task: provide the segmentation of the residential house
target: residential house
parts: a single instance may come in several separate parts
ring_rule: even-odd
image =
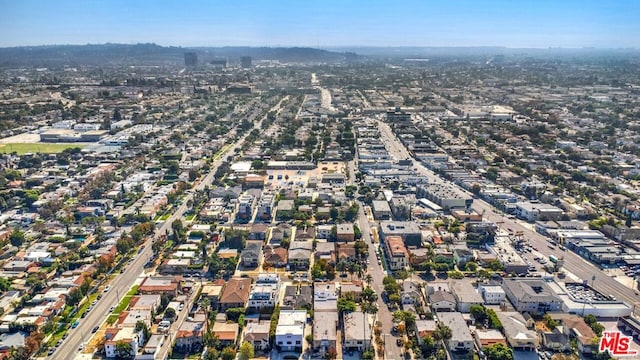
[[[295,306],[297,309],[304,308],[311,308],[313,304],[313,288],[309,285],[301,285],[295,300]]]
[[[307,314],[306,310],[281,310],[280,313],[276,329],[275,342],[277,348],[281,351],[291,351],[300,352],[302,349],[304,338],[304,330],[307,319]]]
[[[295,303],[296,305],[296,301],[298,294],[298,285],[287,285],[284,290],[284,294],[281,303],[280,308],[285,309],[292,310],[296,308]]]
[[[191,265],[192,258],[171,258],[166,260],[160,265],[159,272],[164,275],[171,274],[179,275],[177,274],[183,274],[188,271],[190,265]]]
[[[355,233],[353,224],[349,223],[342,223],[344,224],[340,224],[336,225],[336,238],[338,242],[353,242],[355,239]]]
[[[431,307],[434,311],[441,312],[446,311],[451,312],[455,311],[456,307],[456,301],[454,295],[446,291],[438,290],[428,295],[428,297]]]
[[[230,308],[244,308],[248,301],[251,288],[251,284],[252,280],[249,278],[231,278],[226,284],[219,302],[219,308],[221,312],[223,312]]]
[[[243,331],[243,335],[244,341],[246,341],[253,345],[254,349],[258,351],[267,351],[270,347],[269,337],[270,327],[270,321],[264,321],[262,322],[249,322],[245,327]]]
[[[316,227],[317,231],[316,235],[317,239],[322,239],[327,240],[330,238],[333,226],[334,225],[326,224],[324,225],[319,225]]]
[[[209,299],[209,302],[212,309],[218,309],[218,304],[224,288],[224,281],[221,281],[221,283],[205,283],[202,287],[201,296]]]
[[[251,240],[246,242],[246,245],[243,251],[241,252],[240,259],[242,266],[249,268],[254,268],[259,266],[262,261],[263,254],[262,249],[263,242],[261,241]]]
[[[129,305],[129,310],[134,311],[147,311],[155,313],[160,305],[161,299],[161,295],[155,294],[149,294],[145,295],[139,295],[131,297]]]
[[[372,325],[369,321],[369,315],[363,312],[356,311],[343,314],[343,348],[351,350],[363,351],[371,346]]]
[[[215,321],[212,328],[212,333],[220,343],[220,344],[224,346],[231,345],[231,346],[235,345],[239,332],[239,325],[236,323],[231,323],[224,321]]]
[[[305,228],[299,227],[297,227],[295,232],[294,239],[297,242],[302,242],[311,241],[315,239],[315,227],[311,226],[309,226]]]
[[[401,237],[397,236],[387,236],[385,239],[385,250],[387,254],[387,260],[390,270],[402,270],[406,269],[409,263],[409,254]]]
[[[249,239],[252,240],[259,240],[263,242],[265,242],[267,238],[267,235],[269,230],[269,226],[265,224],[259,223],[255,223],[251,225],[249,235]]]
[[[179,327],[175,337],[175,348],[182,352],[199,352],[203,347],[203,337],[207,330],[207,318],[205,312],[197,312],[191,317],[184,320]]]
[[[471,305],[481,305],[485,302],[482,297],[471,283],[464,281],[451,281],[450,287],[453,291],[454,297],[456,298],[457,308],[458,311],[464,313],[469,313]]]
[[[144,355],[156,357],[160,352],[165,341],[165,337],[161,334],[152,334],[149,339],[145,345],[142,350],[142,354]]]
[[[131,345],[131,355],[132,357],[136,355],[140,347],[144,342],[143,334],[141,330],[136,332],[134,327],[110,327],[105,332],[105,340],[104,344],[105,354],[106,358],[115,358],[118,356],[117,349],[117,343],[123,343]]]
[[[466,323],[462,314],[458,312],[444,312],[442,313],[438,313],[438,322],[450,328],[452,333],[452,336],[446,343],[448,349],[453,352],[471,352],[474,348],[474,340]]]
[[[166,295],[172,298],[178,295],[179,288],[180,282],[177,277],[169,276],[147,276],[142,282],[138,288],[138,292],[141,294],[151,294]]]
[[[312,254],[313,245],[312,241],[293,241],[290,245],[288,253],[288,261],[291,268],[297,270],[308,270]]]
[[[338,262],[342,261],[343,262],[350,262],[356,260],[356,252],[355,248],[354,243],[340,243],[336,244],[337,254],[336,254]]]
[[[260,274],[263,275],[275,275],[275,281],[268,281],[271,277],[263,277],[258,279],[252,288],[249,296],[248,307],[256,309],[269,308],[273,308],[277,304],[280,290],[279,280],[276,274]]]
[[[345,295],[349,294],[357,301],[355,302],[359,302],[362,295],[362,292],[363,288],[361,283],[356,283],[344,282],[340,284],[340,290],[341,296],[345,296]]]
[[[317,242],[316,247],[315,256],[316,262],[321,259],[324,259],[329,264],[336,264],[336,248],[335,243],[331,242]]]
[[[288,250],[285,248],[277,246],[267,245],[264,250],[264,264],[267,265],[278,268],[285,267],[288,262]]]
[[[596,350],[595,346],[593,345],[594,341],[597,337],[597,334],[593,331],[589,325],[587,325],[583,318],[575,315],[565,315],[560,320],[560,324],[566,335],[573,339],[577,339],[578,350],[580,354],[589,355]]]
[[[409,256],[409,262],[412,267],[419,265],[427,261],[431,258],[430,252],[428,248],[422,248],[410,247],[412,248],[408,248]]]
[[[540,346],[540,340],[536,331],[528,329],[524,318],[520,312],[507,312],[499,311],[501,312],[495,312],[503,326],[503,332],[509,346],[517,350],[526,350],[533,351]]]
[[[410,280],[404,280],[402,284],[401,297],[401,302],[404,306],[404,304],[411,304],[413,305],[422,303],[422,294],[421,290],[418,286],[418,284]]]
[[[273,228],[272,229],[270,235],[270,244],[274,245],[278,245],[283,240],[291,240],[292,229],[291,225],[286,223],[282,223]]]
[[[433,334],[437,328],[437,324],[435,320],[423,319],[416,319],[416,331],[418,340],[421,342],[423,337],[428,336],[433,336]]]
[[[323,354],[332,349],[337,349],[337,338],[338,316],[338,311],[330,311],[328,312],[322,312],[314,313],[313,332],[313,349]]]
[[[552,351],[557,352],[571,351],[571,346],[568,335],[560,331],[557,328],[550,332],[541,332],[542,340],[542,344],[544,348]]]
[[[276,219],[283,220],[289,219],[292,218],[295,209],[295,205],[294,200],[281,199],[277,204],[276,211]]]
[[[473,336],[477,345],[480,349],[497,344],[501,344],[507,347],[506,339],[500,331],[493,329],[475,329],[473,332]]]
[[[497,285],[489,285],[479,284],[479,290],[483,297],[485,304],[490,305],[498,305],[503,303],[506,299],[506,294],[501,286]]]
[[[335,283],[331,282],[324,283],[316,282],[313,289],[313,296],[314,314],[325,311],[337,311],[337,303],[338,295]]]

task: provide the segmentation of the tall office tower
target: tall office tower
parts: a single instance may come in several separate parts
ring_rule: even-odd
[[[197,65],[197,54],[194,52],[186,52],[188,53],[184,53],[184,56],[185,66],[193,67]]]
[[[240,58],[242,68],[251,68],[252,66],[252,58],[249,56],[244,56]]]

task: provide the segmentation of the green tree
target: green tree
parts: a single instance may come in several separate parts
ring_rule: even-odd
[[[475,304],[470,306],[470,312],[476,321],[476,322],[483,323],[487,318],[486,310],[485,310],[484,306],[480,305],[475,305]]]
[[[475,272],[477,268],[477,263],[473,262],[470,261],[465,264],[465,269],[466,271]]]
[[[343,296],[342,296],[338,299],[337,306],[339,311],[344,313],[347,312],[352,312],[356,310],[356,302],[351,299],[347,297]]]
[[[143,334],[144,341],[148,340],[150,335],[150,330],[146,323],[144,321],[140,320],[136,322],[135,329],[133,329],[137,332],[142,332]]]
[[[493,260],[489,262],[488,262],[486,266],[486,268],[487,268],[494,271],[503,271],[504,269],[504,265],[498,260]]]
[[[241,315],[244,315],[246,309],[242,308],[230,308],[225,311],[227,319],[231,321],[238,322],[239,319]]]
[[[17,228],[14,228],[12,233],[9,238],[11,245],[18,247],[22,246],[26,240],[25,235],[25,234],[16,227]]]
[[[66,304],[70,306],[74,306],[78,304],[83,299],[84,295],[80,289],[76,288],[71,290],[70,291],[68,296],[66,299]]]
[[[234,360],[236,355],[236,351],[233,347],[229,346],[223,349],[221,356],[223,360]]]
[[[596,317],[592,314],[588,314],[583,317],[583,319],[587,325],[589,325],[594,332],[600,337],[601,336],[603,331],[604,331],[604,326],[598,322]]]
[[[176,311],[172,308],[170,307],[165,310],[165,314],[164,317],[170,319],[174,319],[176,316]]]
[[[131,343],[121,340],[116,342],[116,347],[115,349],[116,357],[122,359],[130,359],[133,357],[132,352],[132,347]]]
[[[500,343],[499,343],[488,346],[483,349],[486,356],[488,360],[514,360],[514,353],[512,349]]]
[[[24,194],[24,198],[25,204],[27,207],[31,207],[34,202],[38,201],[39,197],[39,195],[38,191],[32,190],[26,190]]]
[[[421,338],[422,342],[423,343],[419,346],[422,352],[422,356],[423,354],[426,358],[426,355],[431,355],[435,349],[435,342],[432,336],[427,335]]]
[[[10,290],[12,283],[12,281],[7,278],[2,277],[1,279],[0,277],[0,291],[6,291]]]
[[[446,341],[452,338],[452,332],[451,330],[448,326],[441,323],[438,323],[438,324],[435,331],[434,330],[433,336],[434,340],[439,341]]]
[[[548,327],[552,329],[553,329],[558,326],[558,323],[552,318],[550,314],[545,314],[543,317],[543,319]]]
[[[497,315],[494,310],[489,308],[490,309],[485,309],[487,317],[489,321],[489,328],[490,328],[502,331],[503,330],[503,326]]]
[[[178,162],[174,161],[170,161],[168,164],[167,169],[167,174],[177,176],[180,170]]]
[[[339,210],[335,207],[331,207],[329,213],[332,220],[336,221],[339,217]]]
[[[396,293],[393,293],[388,296],[389,302],[393,304],[398,305],[400,304],[401,299],[400,295]]]
[[[244,341],[240,347],[239,352],[239,359],[244,360],[248,360],[254,357],[254,349],[252,344],[246,341]]]
[[[190,169],[188,173],[188,177],[190,182],[192,182],[196,180],[200,175],[199,171],[195,169]]]
[[[367,288],[363,289],[361,296],[363,300],[368,302],[372,303],[376,301],[378,297],[374,290],[370,287],[365,287]]]

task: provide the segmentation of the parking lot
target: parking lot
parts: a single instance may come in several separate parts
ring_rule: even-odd
[[[578,283],[566,283],[565,286],[567,290],[572,297],[576,299],[585,301],[590,302],[600,302],[605,301],[616,300],[609,296],[601,294],[589,287]]]

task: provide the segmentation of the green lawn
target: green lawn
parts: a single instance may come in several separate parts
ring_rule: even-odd
[[[17,154],[36,153],[59,153],[68,148],[83,148],[86,144],[66,143],[62,144],[56,143],[11,143],[7,144],[0,144],[0,153],[9,153],[16,152]]]
[[[217,160],[221,158],[233,145],[234,144],[228,144],[224,146],[213,156],[214,161],[215,160]]]
[[[189,214],[191,215],[187,215],[186,218],[187,221],[192,221],[196,216],[196,214]]]
[[[160,218],[161,221],[165,221],[172,215],[169,213],[162,215]]]
[[[137,293],[138,285],[136,285],[132,287],[122,299],[120,303],[116,307],[113,312],[113,314],[119,314],[127,308],[129,304],[132,297],[133,296]]]

